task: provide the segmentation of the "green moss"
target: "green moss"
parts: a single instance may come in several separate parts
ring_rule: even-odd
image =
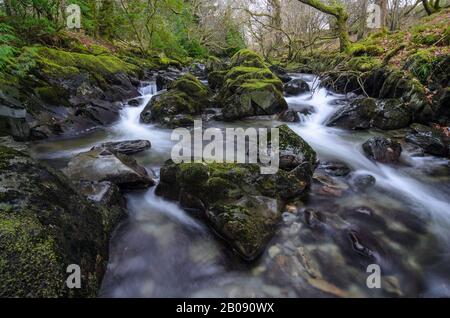
[[[169,90],[174,89],[178,90],[187,94],[193,97],[199,97],[206,98],[209,93],[208,88],[202,83],[193,75],[188,73],[184,75],[169,85]]]
[[[379,56],[383,54],[384,50],[381,46],[377,45],[367,45],[367,43],[356,43],[355,45],[354,43],[350,49],[350,53],[354,56],[364,56],[362,55],[371,56]]]
[[[44,101],[50,104],[59,106],[68,105],[67,100],[68,96],[67,92],[60,88],[61,87],[43,86],[45,87],[39,87],[35,89],[35,93]]]
[[[359,57],[355,57],[353,58],[348,61],[348,65],[350,69],[362,72],[367,72],[372,70],[380,66],[382,63],[379,59],[367,56],[361,56]]]
[[[232,67],[239,66],[243,66],[261,68],[265,68],[266,66],[262,57],[258,54],[248,49],[244,49],[239,51],[231,58]]]
[[[204,186],[209,177],[208,167],[202,163],[183,163],[179,165],[179,174],[177,177],[182,186],[187,187],[191,190],[199,189]]]
[[[40,223],[36,220],[23,215],[16,215],[10,212],[0,209],[0,235],[2,243],[0,250],[0,277],[2,277],[0,284],[0,297],[59,297],[64,285],[65,280],[57,252],[57,248],[52,237],[47,235],[45,230]],[[33,290],[35,294],[28,294]],[[12,290],[15,294],[9,294]]]
[[[435,57],[430,50],[424,49],[423,50],[419,50],[408,58],[405,64],[405,68],[409,70],[421,83],[425,84],[427,81],[433,70],[433,64]]]
[[[279,129],[279,142],[280,150],[292,150],[296,153],[303,153],[304,157],[311,165],[315,165],[317,158],[317,154],[307,142],[285,124],[275,127]]]

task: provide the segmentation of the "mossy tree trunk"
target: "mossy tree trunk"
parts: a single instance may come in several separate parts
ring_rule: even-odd
[[[299,1],[316,9],[326,14],[331,15],[335,17],[337,21],[336,25],[336,29],[340,43],[340,51],[343,52],[348,51],[350,47],[350,38],[348,30],[348,24],[347,24],[349,16],[346,10],[342,5],[342,4],[334,0],[328,5],[319,0],[299,0]]]
[[[424,8],[428,15],[431,15],[441,10],[441,7],[440,0],[422,0],[422,5],[423,3]]]

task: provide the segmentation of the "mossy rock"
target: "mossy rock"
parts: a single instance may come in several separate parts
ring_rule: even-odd
[[[235,53],[231,59],[231,67],[242,66],[250,67],[263,68],[267,67],[263,59],[260,55],[255,52],[248,49],[243,49]]]
[[[257,164],[215,163],[184,163],[176,164],[171,160],[167,161],[161,170],[161,180],[156,190],[157,194],[172,200],[178,200],[183,208],[196,217],[202,218],[221,237],[245,260],[253,260],[261,253],[272,236],[281,214],[280,208],[284,202],[304,195],[310,183],[315,166],[315,152],[311,149],[311,153],[306,152],[306,143],[298,137],[294,137],[289,130],[289,138],[282,134],[284,141],[283,145],[284,149],[297,149],[303,156],[304,162],[288,171],[282,170],[270,175],[261,175],[261,166]],[[306,160],[314,161],[314,165],[310,167]],[[285,133],[290,128],[281,128]]]
[[[194,116],[200,115],[205,108],[209,107],[211,100],[211,90],[202,83],[196,78],[190,74],[186,74],[170,84],[167,92],[154,96],[149,102],[141,113],[140,118],[144,123],[156,122],[166,127],[172,127],[189,126],[193,125]]]
[[[2,278],[0,282],[0,296],[5,297],[93,297],[97,295],[108,258],[108,239],[113,227],[118,220],[107,219],[109,212],[87,200],[76,192],[70,181],[61,174],[32,159],[27,155],[11,148],[0,146],[0,181],[2,185],[0,192],[0,274]],[[67,274],[66,269],[69,264],[78,264],[81,270],[81,289],[69,289],[66,285]]]
[[[245,57],[249,55],[253,56],[251,51],[246,50],[232,58],[232,65],[235,65],[226,74],[223,81],[223,85],[218,94],[218,103],[223,106],[223,119],[229,121],[253,116],[268,115],[272,115],[283,111],[287,109],[287,104],[282,93],[283,85],[280,79],[270,71],[267,67],[253,63],[245,63]],[[240,61],[242,65],[236,65]]]

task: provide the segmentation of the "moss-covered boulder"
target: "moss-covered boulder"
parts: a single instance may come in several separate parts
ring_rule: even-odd
[[[232,67],[226,74],[223,79],[223,85],[218,95],[218,100],[223,109],[223,119],[229,121],[248,117],[264,115],[271,115],[282,112],[288,108],[282,93],[283,85],[279,78],[272,73],[266,66],[260,56],[253,52],[248,50],[241,50],[232,57]]]
[[[112,230],[123,214],[91,202],[77,192],[72,184],[65,176],[38,162],[21,152],[8,147],[0,146],[0,228],[0,297],[95,297],[99,288],[108,258],[108,241]],[[80,265],[81,272],[81,289],[69,289],[66,285],[67,267],[72,264]]]
[[[155,122],[166,127],[172,127],[189,126],[193,124],[194,116],[201,114],[203,110],[210,105],[210,90],[196,78],[190,74],[186,74],[169,85],[168,91],[153,97],[149,102],[141,113],[140,117],[142,122],[147,123]]]
[[[316,154],[306,142],[285,125],[280,127],[280,160],[291,158],[288,164],[283,164],[275,174],[261,174],[259,164],[211,163],[185,163],[177,164],[170,160],[161,168],[160,181],[157,187],[156,193],[169,199],[179,201],[182,207],[191,213],[207,222],[214,230],[220,236],[245,260],[251,260],[257,257],[264,249],[266,244],[273,234],[281,214],[281,208],[287,200],[299,198],[304,195],[310,183],[316,164]]]

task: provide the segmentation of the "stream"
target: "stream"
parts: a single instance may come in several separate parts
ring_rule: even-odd
[[[337,162],[346,164],[352,171],[347,175],[331,177],[339,191],[336,195],[324,194],[317,185],[313,185],[309,194],[297,213],[283,213],[281,224],[263,255],[254,262],[248,264],[241,261],[202,223],[191,217],[174,202],[170,202],[155,195],[155,187],[126,194],[129,216],[117,228],[111,240],[110,259],[100,293],[101,297],[374,297],[450,297],[450,166],[448,160],[431,156],[417,156],[406,148],[402,153],[400,164],[388,165],[373,162],[364,155],[361,144],[374,135],[394,136],[396,132],[368,131],[350,131],[324,126],[326,121],[341,104],[349,102],[346,96],[334,94],[321,87],[317,77],[294,73],[293,78],[303,78],[313,89],[311,93],[286,98],[291,109],[311,107],[311,115],[301,115],[302,121],[288,125],[307,141],[318,154],[321,163]],[[140,105],[136,107],[125,105],[116,124],[75,138],[42,141],[33,145],[32,150],[35,156],[50,163],[56,168],[63,168],[72,156],[102,142],[138,139],[149,139],[153,145],[150,149],[134,156],[141,165],[158,173],[165,160],[169,159],[171,148],[175,143],[170,140],[171,130],[140,123],[139,114],[156,91],[154,82],[142,83]],[[226,127],[275,126],[281,123],[271,119],[251,119],[230,123],[211,121],[204,124],[222,129]],[[369,274],[366,270],[369,264],[378,264],[381,269],[381,288],[368,288],[366,281]],[[376,184],[363,192],[355,188],[354,180],[367,175],[375,176]],[[312,225],[305,221],[305,209],[320,211],[321,221]],[[318,171],[323,172],[325,168],[319,166]]]

